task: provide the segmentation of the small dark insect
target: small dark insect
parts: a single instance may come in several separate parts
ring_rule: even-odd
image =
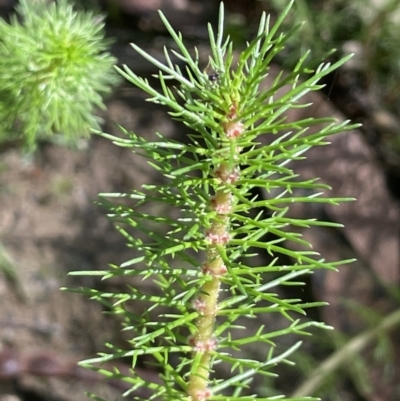
[[[219,77],[219,74],[217,73],[212,73],[214,74],[210,74],[208,77],[209,81],[213,82],[217,82]]]

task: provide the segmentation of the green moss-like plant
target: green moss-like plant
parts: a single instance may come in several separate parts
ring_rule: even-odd
[[[45,0],[21,0],[17,10],[10,23],[0,19],[0,135],[3,140],[14,140],[21,137],[27,148],[33,150],[38,139],[60,134],[68,141],[73,142],[78,138],[89,135],[92,128],[99,128],[99,119],[94,112],[96,107],[104,108],[102,98],[118,80],[113,68],[116,59],[107,52],[109,41],[104,38],[104,25],[101,17],[89,12],[77,11],[65,0],[50,3]]]
[[[82,363],[112,378],[119,378],[132,386],[125,395],[139,400],[190,401],[245,401],[290,399],[253,394],[250,385],[254,377],[272,375],[276,365],[287,362],[290,356],[301,344],[296,340],[284,350],[278,351],[277,342],[281,336],[295,337],[309,332],[311,327],[327,327],[322,323],[301,319],[307,308],[314,306],[297,299],[280,299],[274,288],[284,284],[298,285],[297,278],[318,269],[332,269],[350,261],[327,262],[312,250],[295,228],[340,225],[313,219],[297,219],[287,216],[291,205],[302,202],[333,204],[346,200],[324,197],[322,191],[329,188],[316,179],[304,181],[291,169],[290,161],[304,159],[304,153],[313,146],[327,145],[326,137],[355,127],[332,119],[307,119],[289,122],[284,113],[291,108],[307,107],[299,101],[303,95],[320,88],[318,81],[344,63],[348,57],[332,65],[323,62],[314,72],[305,67],[306,55],[299,60],[294,70],[277,76],[271,87],[261,90],[260,85],[268,74],[271,61],[283,48],[288,38],[296,32],[278,33],[278,29],[293,3],[292,1],[272,27],[266,14],[262,16],[256,37],[236,58],[230,39],[223,36],[223,8],[221,4],[217,33],[209,26],[211,52],[208,67],[213,73],[209,74],[201,64],[196,49],[192,53],[187,49],[180,33],[175,32],[161,12],[161,18],[177,47],[170,52],[165,49],[165,62],[156,59],[133,44],[134,49],[158,68],[159,89],[126,67],[118,69],[122,76],[149,95],[149,101],[167,106],[172,117],[188,126],[189,134],[183,143],[158,135],[158,141],[149,141],[132,132],[124,131],[124,138],[103,134],[107,138],[143,157],[165,179],[163,184],[149,184],[125,194],[102,194],[103,201],[132,250],[132,259],[103,271],[72,273],[78,275],[97,275],[106,280],[119,276],[144,280],[152,284],[141,287],[127,284],[126,291],[107,292],[95,289],[78,290],[105,304],[109,311],[122,317],[123,330],[131,335],[125,347],[109,344],[109,352]],[[240,330],[246,320],[262,314],[279,314],[287,320],[286,326],[279,328],[260,326],[256,331]],[[145,356],[147,362],[159,375],[153,382],[143,379],[135,370],[137,360]],[[132,374],[126,375],[101,365],[119,358],[131,359]],[[257,359],[236,352],[253,343],[259,350]],[[259,252],[269,253],[270,260],[258,266],[250,260]],[[214,368],[218,365],[229,365],[230,377],[219,377]],[[135,390],[144,388],[151,392],[151,398],[135,396]],[[285,86],[291,88],[279,98],[276,93]],[[265,190],[269,197],[264,199],[253,191]],[[319,130],[308,132],[311,126],[320,126]],[[260,140],[264,135],[269,138],[266,145]],[[141,307],[131,309],[132,301]],[[291,243],[301,245],[295,251]],[[114,202],[123,197],[124,203]]]

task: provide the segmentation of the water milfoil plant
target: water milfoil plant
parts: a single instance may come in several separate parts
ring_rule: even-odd
[[[132,386],[126,394],[138,399],[201,401],[210,400],[249,401],[278,399],[253,393],[250,382],[258,375],[273,375],[275,366],[290,359],[290,354],[300,346],[299,335],[307,334],[312,327],[327,327],[322,323],[301,319],[308,307],[316,306],[297,299],[285,299],[276,294],[279,285],[300,284],[296,278],[319,269],[334,269],[347,261],[327,262],[316,253],[298,230],[313,226],[339,226],[333,223],[309,219],[292,218],[288,214],[291,205],[304,202],[336,204],[343,200],[324,196],[323,191],[329,187],[316,180],[302,180],[291,168],[291,161],[304,158],[304,153],[313,146],[326,145],[327,136],[355,127],[345,122],[312,118],[291,122],[285,116],[286,110],[307,106],[301,103],[302,95],[320,88],[318,81],[344,63],[347,57],[334,64],[322,63],[313,70],[306,67],[306,55],[300,59],[294,70],[280,73],[269,88],[259,88],[269,72],[271,59],[283,49],[287,39],[297,31],[278,33],[279,27],[292,6],[293,0],[272,27],[268,16],[262,15],[256,37],[240,53],[236,53],[229,38],[224,37],[224,11],[221,3],[217,32],[209,25],[210,57],[204,64],[196,49],[188,51],[180,33],[175,32],[161,12],[160,17],[177,45],[173,50],[164,50],[164,62],[153,57],[134,44],[133,48],[159,69],[157,87],[125,66],[118,70],[123,77],[149,95],[148,101],[166,106],[172,118],[186,125],[189,132],[182,142],[157,134],[158,140],[150,141],[134,133],[123,130],[123,137],[101,134],[120,146],[127,147],[146,160],[163,179],[162,183],[144,185],[127,193],[101,194],[102,201],[132,249],[132,259],[103,271],[72,273],[99,275],[105,280],[123,276],[127,283],[125,291],[80,290],[122,318],[123,330],[130,334],[125,347],[108,344],[109,351],[82,363],[112,378],[118,378]],[[128,376],[103,364],[121,358],[130,358],[132,371]],[[284,327],[266,327],[262,322],[262,315],[279,314],[288,322]],[[158,374],[155,380],[144,379],[135,368],[142,358]],[[260,317],[259,328],[254,331],[244,329],[247,320]],[[277,346],[280,336],[288,336],[293,344],[282,350]],[[260,351],[251,357],[240,351],[253,343]],[[229,376],[218,376],[219,366],[229,366]],[[143,396],[136,392],[145,387],[151,396]]]

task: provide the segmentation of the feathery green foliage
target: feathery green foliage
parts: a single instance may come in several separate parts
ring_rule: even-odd
[[[306,55],[300,59],[294,70],[277,76],[272,86],[263,90],[259,88],[268,73],[271,59],[282,50],[287,39],[297,31],[277,33],[293,2],[292,0],[273,27],[266,15],[262,16],[256,38],[237,57],[228,38],[224,37],[223,6],[221,5],[217,33],[209,26],[211,52],[208,68],[216,73],[209,75],[200,61],[197,50],[189,52],[180,33],[175,32],[161,12],[161,18],[176,44],[176,49],[164,51],[165,62],[161,62],[133,44],[134,49],[158,68],[159,89],[127,68],[118,69],[122,76],[149,95],[149,101],[167,106],[171,116],[191,129],[184,143],[158,135],[158,141],[151,142],[124,129],[125,138],[102,134],[119,146],[128,147],[141,156],[165,179],[163,183],[146,185],[129,193],[102,194],[102,199],[133,252],[133,258],[119,266],[113,265],[108,270],[92,272],[72,272],[76,275],[100,275],[104,280],[119,276],[127,279],[126,292],[106,292],[94,289],[78,290],[103,303],[110,311],[122,317],[124,331],[131,334],[126,348],[108,344],[109,351],[83,363],[111,378],[119,378],[133,387],[125,393],[139,400],[192,401],[214,400],[247,401],[279,399],[252,394],[250,383],[255,377],[273,375],[274,366],[287,361],[301,343],[294,338],[308,333],[311,327],[327,327],[322,323],[301,319],[307,309],[316,305],[304,303],[299,299],[280,299],[276,287],[287,284],[300,285],[296,278],[318,269],[332,269],[350,261],[325,262],[298,233],[297,228],[339,225],[313,219],[296,219],[288,216],[290,205],[303,202],[335,204],[348,200],[323,197],[323,191],[329,187],[316,180],[302,180],[291,168],[290,161],[304,159],[304,153],[312,146],[327,145],[326,137],[355,127],[332,119],[306,119],[290,123],[284,113],[291,108],[307,107],[299,101],[303,95],[321,88],[317,81],[344,63],[347,58],[332,65],[323,63],[313,72],[305,66]],[[287,323],[284,327],[267,327],[261,323],[257,331],[243,330],[247,320],[265,314],[280,314]],[[132,361],[132,374],[128,376],[99,364],[128,356]],[[152,382],[141,377],[134,368],[142,356],[159,374],[159,380]],[[258,347],[257,358],[251,358],[239,352],[252,344]],[[281,351],[277,344],[281,336],[288,336],[293,345]],[[230,367],[230,378],[219,377],[217,368],[224,365]],[[264,252],[271,258],[257,267],[253,261]],[[151,392],[151,397],[134,396],[136,390],[145,388]],[[144,286],[129,285],[134,279],[144,280]],[[265,200],[259,193],[261,189],[269,195]],[[276,95],[284,87],[289,88],[284,94]],[[309,132],[312,125],[320,128]],[[124,202],[116,203],[117,198],[123,198]]]
[[[0,135],[7,140],[23,137],[28,148],[33,149],[37,139],[51,136],[59,133],[72,142],[80,137],[89,135],[90,129],[99,127],[99,118],[94,115],[94,107],[103,107],[102,96],[110,91],[111,85],[117,82],[117,77],[112,68],[116,61],[107,51],[109,43],[104,37],[102,18],[89,12],[75,11],[67,0],[62,0],[50,4],[45,0],[22,0],[17,10],[19,16],[12,16],[10,24],[0,19],[0,118],[2,123]]]

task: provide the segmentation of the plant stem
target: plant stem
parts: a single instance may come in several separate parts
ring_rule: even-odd
[[[210,369],[211,352],[215,349],[215,341],[213,338],[213,329],[217,307],[218,296],[220,284],[219,278],[213,276],[213,279],[205,284],[201,290],[202,294],[200,298],[203,299],[199,302],[204,302],[205,308],[202,316],[198,319],[197,324],[198,332],[194,340],[194,351],[201,354],[200,360],[191,374],[189,383],[188,392],[193,401],[200,401],[206,399],[208,381]]]
[[[372,341],[381,334],[392,329],[400,324],[400,310],[397,310],[382,320],[379,325],[371,329],[365,331],[355,337],[321,364],[318,367],[300,387],[293,393],[292,397],[302,397],[306,395],[314,394],[322,384],[325,378],[329,377],[338,367],[342,365],[355,354],[360,352]]]
[[[214,196],[210,200],[210,209],[216,212],[215,217],[211,224],[211,228],[206,232],[206,239],[209,244],[207,251],[205,262],[202,267],[203,273],[211,276],[211,280],[206,282],[202,287],[199,296],[194,305],[201,315],[197,321],[197,333],[192,339],[195,355],[200,353],[200,362],[194,364],[189,380],[188,393],[192,401],[202,401],[208,399],[212,394],[207,388],[211,366],[211,356],[216,347],[216,340],[213,336],[213,330],[218,304],[218,298],[221,281],[220,277],[228,271],[221,256],[221,248],[225,247],[230,240],[229,229],[229,215],[233,208],[233,196],[229,188],[239,177],[238,170],[235,162],[240,151],[235,145],[237,137],[243,133],[244,129],[242,123],[233,121],[235,114],[229,114],[227,123],[223,124],[224,134],[220,144],[221,154],[228,155],[215,167],[214,174],[217,184]]]

